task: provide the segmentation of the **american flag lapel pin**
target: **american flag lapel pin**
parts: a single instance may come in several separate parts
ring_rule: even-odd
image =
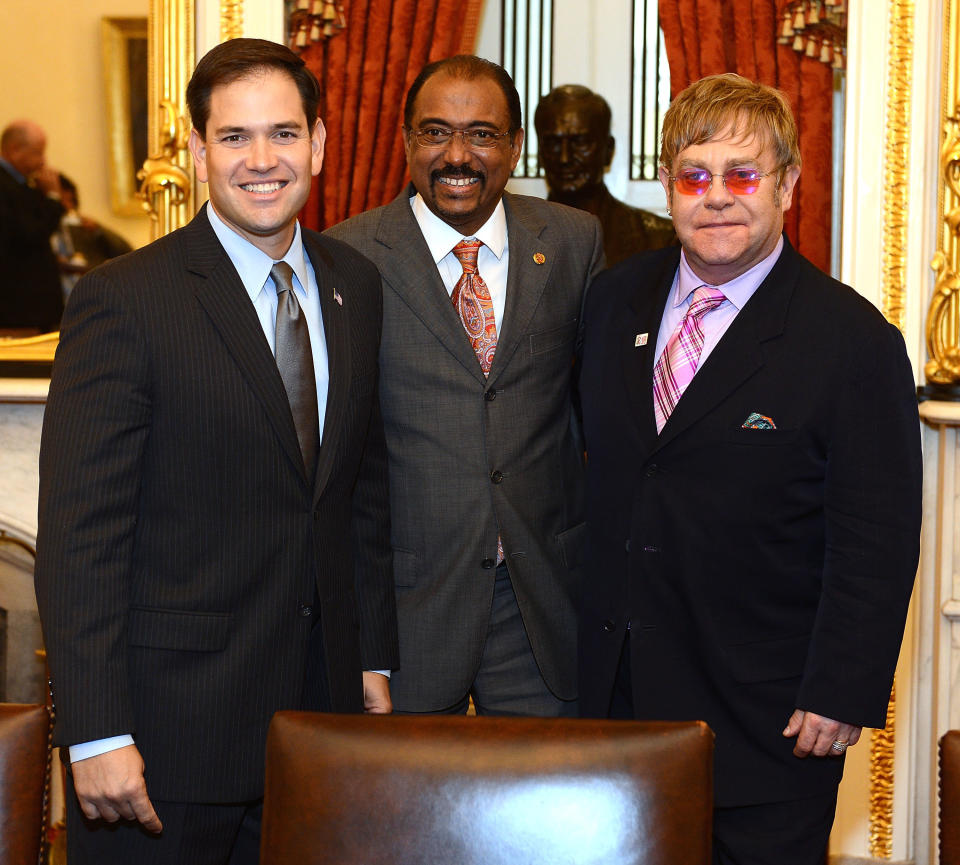
[[[342,307],[343,303],[342,297],[335,287],[333,290],[333,296],[336,303]]]
[[[648,333],[644,333],[640,334],[636,334],[634,346],[638,347],[645,346],[648,342]]]

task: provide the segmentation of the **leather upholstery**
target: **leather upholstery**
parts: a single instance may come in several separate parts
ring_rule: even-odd
[[[0,703],[0,865],[30,865],[39,861],[44,815],[44,797],[47,765],[50,716],[46,707],[42,705]]]
[[[947,731],[940,741],[940,797],[939,820],[940,865],[960,865],[960,730]]]
[[[665,865],[710,863],[711,840],[713,734],[703,722],[635,722],[562,719],[374,716],[280,712],[273,719],[268,737],[261,865],[328,863],[347,865],[454,863],[461,865],[546,865],[560,862]]]

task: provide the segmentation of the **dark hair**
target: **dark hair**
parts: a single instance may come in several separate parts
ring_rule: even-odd
[[[76,184],[68,177],[62,173],[59,173],[59,180],[61,188],[63,192],[72,193],[76,207],[79,208],[79,196]]]
[[[428,79],[438,73],[444,73],[453,77],[468,80],[483,78],[492,79],[501,89],[507,104],[510,121],[509,133],[517,132],[522,126],[522,115],[520,98],[512,78],[503,67],[488,60],[472,55],[457,55],[452,57],[436,61],[425,66],[411,85],[406,97],[404,112],[404,124],[409,128],[412,122],[415,101],[420,91]]]
[[[262,39],[236,38],[220,44],[209,51],[198,63],[186,90],[186,99],[193,126],[204,140],[209,116],[211,94],[214,88],[226,85],[266,70],[278,70],[289,75],[298,88],[309,129],[312,130],[317,119],[321,94],[319,83],[302,59],[285,46]]]
[[[534,121],[535,126],[538,130],[545,112],[556,107],[573,102],[584,104],[589,112],[600,121],[603,129],[603,134],[609,136],[612,116],[610,106],[604,98],[585,86],[572,84],[558,86],[542,97],[535,110]]]

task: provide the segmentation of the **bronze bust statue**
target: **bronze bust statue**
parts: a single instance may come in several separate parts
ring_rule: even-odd
[[[539,158],[545,172],[550,199],[597,215],[602,225],[607,266],[612,265],[637,252],[667,246],[677,240],[671,221],[650,212],[630,206],[614,198],[605,185],[604,173],[613,158],[615,139],[610,133],[611,111],[606,99],[582,85],[563,85],[554,89],[540,100],[535,112],[534,122],[539,140]]]

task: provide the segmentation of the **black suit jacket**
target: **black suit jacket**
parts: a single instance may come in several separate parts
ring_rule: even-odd
[[[588,458],[588,569],[580,619],[581,705],[588,714],[606,714],[628,621],[634,707],[640,718],[705,719],[716,732],[716,804],[739,805],[799,798],[827,790],[840,779],[841,760],[796,757],[781,732],[795,707],[857,725],[882,727],[919,551],[921,456],[914,382],[901,337],[864,298],[820,272],[787,245],[772,270],[705,361],[658,437],[652,401],[652,372],[659,325],[679,260],[679,247],[634,257],[597,278],[585,307],[580,385]],[[744,424],[753,412],[772,418],[777,429],[745,429]]]
[[[57,228],[64,210],[61,204],[37,190],[16,181],[4,167],[0,164],[0,328],[37,328],[44,332],[58,330],[63,307],[62,292],[57,261],[50,244],[51,236]]]
[[[264,741],[270,717],[279,709],[302,707],[312,625],[321,626],[330,700],[315,709],[362,710],[362,669],[390,668],[397,663],[395,612],[390,566],[386,453],[376,397],[381,306],[380,278],[371,264],[343,244],[304,231],[304,241],[320,290],[331,377],[316,482],[307,480],[286,393],[256,313],[231,262],[202,212],[191,224],[138,252],[105,264],[80,281],[71,296],[54,367],[42,438],[38,550],[36,584],[57,709],[56,743],[65,745],[132,731],[145,760],[150,795],[174,801],[241,801],[262,795]]]

